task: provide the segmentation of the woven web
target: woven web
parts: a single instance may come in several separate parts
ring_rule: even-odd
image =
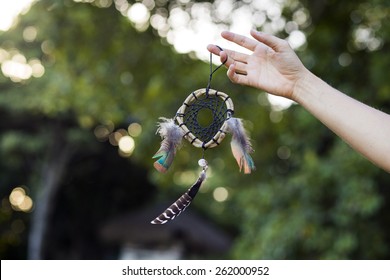
[[[183,116],[184,123],[191,132],[193,134],[199,139],[203,142],[206,143],[212,139],[220,129],[227,117],[228,110],[225,102],[219,97],[215,95],[205,95],[201,97],[194,100],[191,104],[187,104],[187,107]]]

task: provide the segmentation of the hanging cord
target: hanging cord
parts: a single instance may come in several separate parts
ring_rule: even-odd
[[[213,70],[212,58],[212,54],[210,51],[210,72],[208,84],[206,88],[206,96],[208,96],[209,92],[210,87],[211,89],[211,85],[212,75],[227,62],[228,58],[228,57],[218,66]],[[221,50],[219,51],[223,51],[223,49],[217,45],[216,46]]]
[[[212,55],[211,51],[210,54],[210,60],[209,58],[210,72],[209,77],[208,84],[206,88],[206,97],[210,96],[209,95],[209,90],[211,87],[211,82],[213,74],[227,62],[228,58],[227,56],[225,60],[218,66],[213,70]],[[205,161],[205,150],[207,149],[205,146],[205,141],[202,146],[202,159],[200,160],[204,160],[206,163],[206,167],[207,165],[207,161]],[[223,49],[217,45],[216,45],[220,51],[223,51]],[[207,170],[207,166],[206,169],[203,166],[203,170]]]

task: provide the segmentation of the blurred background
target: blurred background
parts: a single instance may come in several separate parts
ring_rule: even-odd
[[[140,1],[118,0],[21,0],[0,2],[0,259],[211,259],[390,259],[390,177],[355,152],[301,107],[251,88],[233,85],[221,69],[213,77],[213,87],[230,95],[234,98],[236,115],[244,119],[255,149],[253,156],[257,169],[251,176],[240,173],[231,153],[228,138],[216,149],[207,150],[206,157],[210,165],[209,176],[192,205],[171,224],[154,227],[148,223],[178,197],[196,180],[199,172],[198,160],[202,155],[201,150],[184,143],[167,175],[154,171],[152,155],[159,149],[160,138],[155,133],[159,116],[172,117],[188,94],[207,85],[209,70],[207,44],[216,43],[223,47],[230,47],[219,35],[222,30],[231,30],[246,35],[254,28],[286,38],[309,69],[348,95],[390,113],[390,20],[390,6],[387,0],[246,0],[188,1],[146,0]]]

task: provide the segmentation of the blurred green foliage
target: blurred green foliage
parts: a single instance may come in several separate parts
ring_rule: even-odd
[[[69,165],[65,169],[85,184],[91,179],[95,185],[97,179],[82,177],[84,169],[104,173],[105,179],[116,174],[114,164],[108,164],[103,171],[94,167],[88,156],[99,150],[110,153],[93,135],[95,127],[101,125],[127,128],[128,123],[136,122],[142,125],[142,134],[134,140],[136,147],[133,154],[127,161],[148,170],[149,180],[158,187],[157,200],[174,197],[181,194],[197,175],[201,152],[187,144],[180,150],[169,173],[162,175],[153,170],[151,157],[158,148],[159,140],[155,134],[157,118],[161,116],[172,117],[188,93],[207,85],[208,65],[190,55],[180,55],[151,27],[139,30],[112,5],[101,7],[102,0],[86,3],[41,0],[37,2],[13,30],[0,34],[0,49],[19,51],[28,59],[38,58],[46,70],[44,76],[15,83],[0,74],[0,113],[2,120],[0,127],[0,193],[2,200],[0,222],[6,226],[0,233],[0,253],[3,258],[24,258],[31,214],[12,211],[8,201],[9,192],[17,185],[27,185],[33,198],[38,196],[42,183],[42,166],[55,160],[68,145],[73,150],[72,157],[80,153],[79,165]],[[219,148],[205,152],[212,174],[192,206],[236,237],[229,257],[240,259],[372,259],[389,258],[390,220],[388,216],[390,193],[389,176],[356,153],[301,107],[294,105],[284,111],[270,105],[265,94],[256,90],[231,84],[221,69],[213,77],[213,87],[231,95],[235,101],[236,116],[243,118],[253,140],[256,172],[246,176],[239,174],[227,140]],[[390,26],[387,18],[390,12],[387,0],[365,1],[303,1],[286,1],[282,15],[289,21],[302,12],[308,19],[298,27],[306,34],[306,42],[297,53],[310,70],[347,94],[390,113],[389,52]],[[150,186],[143,191],[133,174],[130,178],[121,177],[120,189],[129,186],[129,192],[137,193],[147,202]],[[151,14],[169,10],[183,2],[156,1]],[[106,199],[104,209],[89,211],[83,218],[94,220],[93,215],[104,215],[115,207]],[[225,202],[214,201],[213,189],[223,186],[230,192]],[[62,183],[59,193],[74,197],[73,201],[80,202],[76,188]],[[36,39],[30,42],[25,40],[23,34],[30,25],[37,29]],[[90,257],[90,255],[53,254],[45,256],[52,258]],[[102,191],[95,202],[97,208],[109,190]],[[50,149],[54,144],[59,134],[63,144]],[[285,28],[278,31],[281,38],[289,35]],[[75,203],[69,212],[84,208]],[[133,208],[143,205],[134,198]],[[15,220],[24,221],[23,226],[15,226]],[[234,5],[249,5],[237,0]],[[127,207],[118,207],[117,211],[125,211]]]

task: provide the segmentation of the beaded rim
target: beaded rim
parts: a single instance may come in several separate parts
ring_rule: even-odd
[[[232,116],[234,112],[234,106],[232,101],[230,97],[226,94],[222,92],[211,89],[202,88],[195,91],[190,94],[185,100],[182,106],[178,110],[176,116],[176,120],[179,126],[183,129],[184,133],[183,137],[189,141],[192,145],[196,147],[205,149],[214,147],[220,144],[224,138],[226,134],[226,129],[227,125],[226,120]],[[224,101],[226,105],[227,111],[227,117],[218,132],[208,142],[204,142],[192,133],[188,128],[184,122],[183,118],[185,114],[188,107],[201,96],[206,94],[210,95],[214,95],[218,97]]]

